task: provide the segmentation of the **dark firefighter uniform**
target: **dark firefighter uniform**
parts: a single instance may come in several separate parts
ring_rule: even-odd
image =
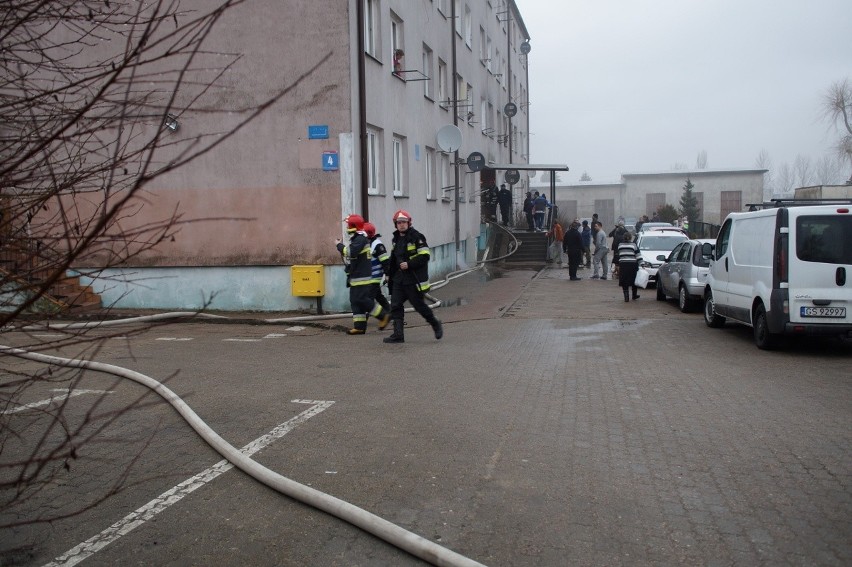
[[[350,240],[348,244],[338,243],[337,248],[347,263],[345,270],[347,274],[347,285],[350,289],[350,300],[353,317],[353,328],[347,332],[351,335],[357,335],[366,333],[368,314],[373,307],[374,302],[371,287],[372,279],[371,252],[369,240],[363,230],[364,221],[359,215],[350,215],[347,219],[347,231],[350,235]]]
[[[404,342],[404,302],[409,301],[414,309],[432,326],[436,338],[440,339],[443,334],[441,323],[434,315],[430,307],[425,303],[424,295],[430,288],[428,272],[428,264],[431,254],[424,235],[410,226],[411,217],[407,212],[400,210],[395,213],[394,221],[397,228],[394,232],[388,270],[391,293],[391,317],[394,327],[394,333],[383,341],[388,342]],[[406,270],[401,267],[402,263],[406,263]]]

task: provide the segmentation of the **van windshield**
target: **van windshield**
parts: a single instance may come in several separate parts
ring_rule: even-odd
[[[810,262],[841,264],[852,264],[852,215],[829,215],[825,216],[801,216],[796,219],[796,254],[799,259]]]

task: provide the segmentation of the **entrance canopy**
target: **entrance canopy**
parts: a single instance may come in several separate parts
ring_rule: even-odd
[[[504,164],[489,163],[485,167],[491,169],[509,171],[513,170],[518,171],[550,171],[550,201],[552,204],[555,200],[555,182],[556,176],[555,172],[560,171],[569,171],[569,167],[564,164],[536,164],[514,163]]]

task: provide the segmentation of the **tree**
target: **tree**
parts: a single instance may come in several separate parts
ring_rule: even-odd
[[[146,206],[145,186],[212,150],[289,93],[330,58],[330,53],[304,65],[305,71],[246,107],[225,102],[223,77],[240,62],[241,55],[207,50],[211,34],[226,12],[247,0],[225,0],[194,4],[205,8],[190,12],[173,0],[138,2],[79,0],[6,0],[0,6],[0,212],[0,320],[2,329],[22,327],[25,316],[44,305],[60,309],[61,304],[49,300],[48,291],[72,268],[88,261],[105,269],[121,265],[164,240],[174,238],[182,224],[195,221],[183,218],[179,209],[159,220],[128,231],[125,222]],[[67,473],[76,459],[85,458],[85,445],[99,442],[99,432],[122,412],[101,410],[97,401],[82,421],[67,417],[63,403],[47,406],[37,419],[16,413],[0,413],[0,505],[5,508],[38,497],[39,491]],[[0,384],[0,407],[15,408],[34,386],[45,382],[72,389],[84,378],[83,370],[43,368],[13,360],[14,352],[1,350],[5,379]],[[60,346],[92,356],[111,335],[81,329],[58,339],[29,335],[29,350],[46,350]],[[122,488],[111,486],[78,502],[76,509],[53,507],[37,518],[25,518],[18,522],[46,521],[80,512]],[[180,120],[204,116],[219,130],[184,137],[178,128]]]
[[[675,207],[669,204],[666,204],[659,207],[658,206],[657,213],[660,221],[673,223],[679,216],[678,212]]]
[[[698,153],[696,160],[696,169],[701,170],[707,168],[708,162],[707,150],[703,150]]]
[[[680,214],[686,218],[690,224],[690,227],[696,227],[695,223],[699,220],[701,214],[697,197],[693,192],[694,186],[688,177],[683,188],[683,193],[680,202]]]
[[[764,176],[764,182],[763,199],[766,200],[773,195],[774,184],[773,167],[773,162],[768,152],[764,149],[762,149],[756,159],[755,166],[758,168],[767,170]]]
[[[592,178],[588,175],[588,173],[584,171],[579,180],[581,182],[591,182]]]
[[[825,120],[841,134],[835,146],[838,156],[847,162],[852,171],[852,84],[848,78],[834,83],[828,88],[823,97],[823,115]],[[852,172],[850,174],[848,183],[852,183]]]
[[[842,183],[843,179],[843,165],[837,157],[832,155],[824,155],[816,164],[814,170],[815,182],[820,185],[830,185]]]
[[[799,187],[804,187],[813,185],[814,179],[814,170],[810,158],[799,153],[795,158],[793,166],[795,183],[797,183]]]

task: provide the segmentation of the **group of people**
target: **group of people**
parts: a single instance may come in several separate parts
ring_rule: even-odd
[[[578,270],[582,264],[587,268],[593,267],[593,274],[590,279],[608,280],[607,256],[610,249],[607,244],[607,236],[596,214],[594,214],[591,225],[586,220],[580,221],[575,219],[569,226],[568,232],[564,232],[558,221],[554,221],[552,228],[546,235],[553,240],[549,254],[551,261],[563,263],[563,251],[568,257],[569,280],[577,281],[583,278],[578,277]],[[635,300],[640,297],[635,282],[641,256],[630,231],[618,231],[618,242],[613,242],[614,264],[619,269],[612,276],[618,277],[619,285],[623,290],[625,301]],[[620,227],[624,229],[622,220]]]
[[[512,191],[506,187],[506,184],[501,184],[499,190],[493,183],[484,188],[481,193],[484,207],[486,220],[497,222],[497,210],[499,206],[501,220],[500,221],[503,226],[511,226]]]
[[[536,191],[533,193],[527,191],[523,205],[523,211],[527,221],[529,232],[544,232],[544,222],[547,210],[552,208],[545,195]]]
[[[424,294],[430,289],[428,266],[431,254],[424,235],[412,227],[412,216],[402,208],[393,214],[394,230],[390,251],[385,247],[373,224],[365,221],[361,215],[351,214],[344,220],[349,240],[346,244],[340,238],[336,239],[336,246],[344,260],[353,318],[353,327],[347,331],[351,335],[362,335],[366,333],[369,315],[375,317],[379,322],[378,329],[383,330],[392,320],[394,333],[383,339],[385,343],[404,343],[404,304],[407,300],[412,306],[431,326],[436,339],[441,339],[443,335],[442,325],[424,299]],[[390,302],[382,295],[381,284],[386,277],[391,298]]]

